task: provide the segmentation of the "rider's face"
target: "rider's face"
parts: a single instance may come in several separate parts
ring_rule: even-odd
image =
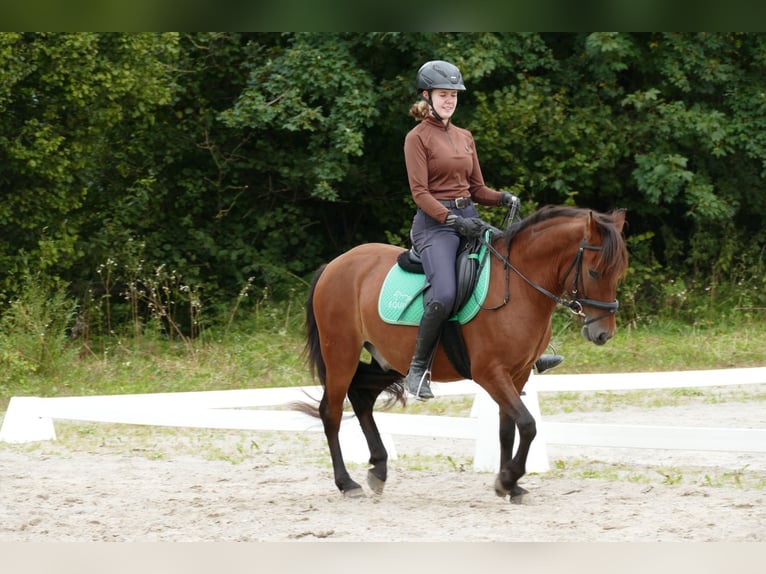
[[[434,89],[431,93],[432,106],[434,110],[445,122],[451,118],[456,109],[458,101],[458,93],[456,90],[440,89]]]

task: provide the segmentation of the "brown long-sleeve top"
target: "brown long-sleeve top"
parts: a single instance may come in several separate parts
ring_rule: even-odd
[[[471,131],[449,124],[445,127],[443,123],[432,116],[423,120],[405,136],[404,153],[410,188],[416,205],[435,220],[443,224],[450,210],[438,201],[463,197],[471,197],[473,201],[479,204],[496,206],[500,205],[500,193],[487,187],[484,182]]]

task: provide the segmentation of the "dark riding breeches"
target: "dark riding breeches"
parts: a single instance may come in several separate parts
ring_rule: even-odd
[[[441,224],[426,214],[422,210],[418,209],[413,220],[411,235],[413,243],[421,258],[426,277],[431,286],[431,301],[437,301],[441,303],[449,310],[453,309],[456,296],[456,259],[462,238],[452,226]],[[463,209],[451,208],[449,212],[466,218],[477,217],[475,206],[471,205]]]

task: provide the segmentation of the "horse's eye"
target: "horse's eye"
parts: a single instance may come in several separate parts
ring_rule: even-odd
[[[601,273],[595,270],[589,268],[588,273],[593,279],[600,279],[601,277]]]

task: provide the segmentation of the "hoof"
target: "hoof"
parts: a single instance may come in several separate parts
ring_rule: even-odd
[[[367,484],[374,494],[379,495],[383,493],[385,485],[385,481],[376,476],[372,471],[368,471],[367,478]]]
[[[513,504],[522,504],[524,498],[528,493],[528,491],[517,484],[512,489],[510,495],[510,502]]]
[[[343,491],[343,497],[349,499],[354,499],[365,498],[366,495],[361,487],[358,486],[353,488]]]
[[[496,479],[494,487],[496,495],[502,498],[510,495],[510,502],[516,504],[521,504],[525,495],[527,495],[528,491],[515,483],[509,491],[503,484],[499,476]]]
[[[497,496],[503,498],[510,493],[503,485],[501,480],[499,476],[497,476],[495,482],[494,486],[495,492]]]

